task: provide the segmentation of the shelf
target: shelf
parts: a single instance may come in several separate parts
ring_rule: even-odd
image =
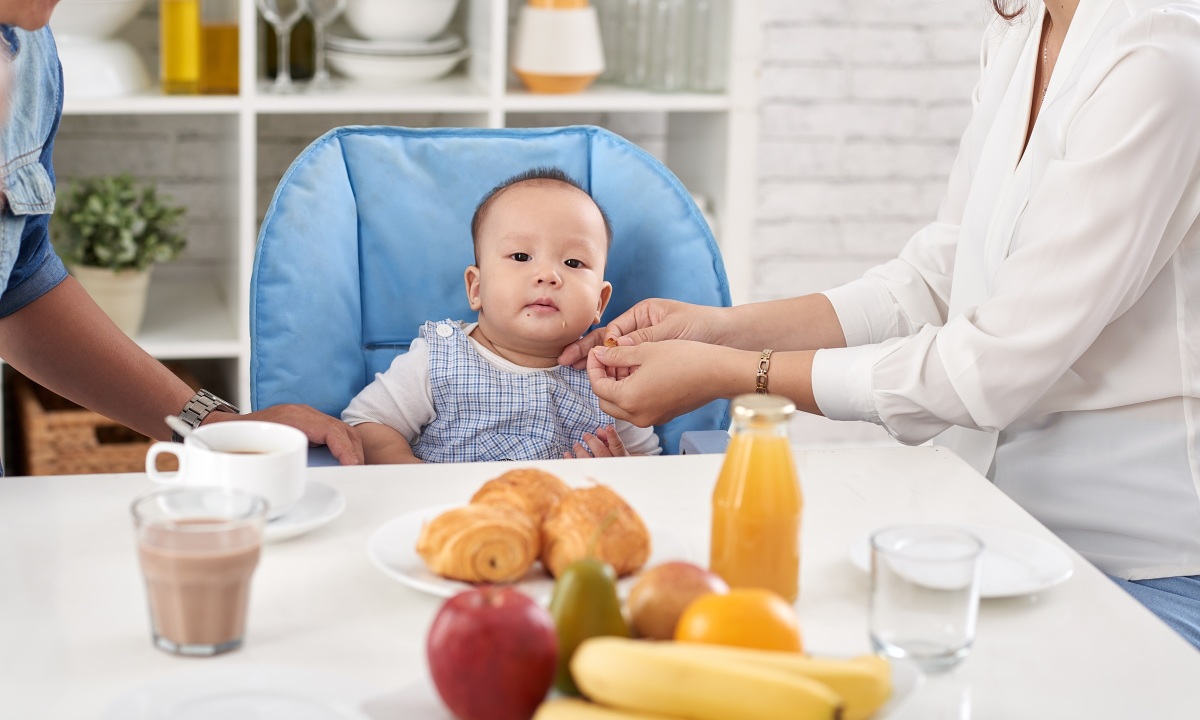
[[[134,95],[105,98],[73,98],[68,94],[64,99],[64,115],[187,114],[237,114],[242,106],[242,97],[230,95],[165,95],[155,89]]]
[[[727,93],[660,93],[604,84],[598,84],[581,93],[569,94],[534,94],[516,86],[510,86],[503,100],[504,110],[516,112],[556,112],[571,111],[634,112],[678,111],[687,112],[718,112],[730,109],[731,103]]]
[[[242,351],[233,314],[225,301],[215,280],[208,278],[182,278],[173,273],[156,271],[150,287],[146,313],[141,330],[135,340],[150,355],[163,359],[236,358]]]
[[[337,80],[332,88],[313,92],[301,83],[295,93],[285,95],[271,94],[269,81],[263,81],[258,87],[256,96],[250,101],[254,110],[260,113],[297,114],[303,113],[386,112],[487,112],[490,104],[486,92],[464,75],[452,75],[446,78],[434,81],[408,84],[384,85],[370,85]]]

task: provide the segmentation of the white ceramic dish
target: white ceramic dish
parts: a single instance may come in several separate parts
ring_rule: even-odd
[[[369,55],[421,56],[448,54],[464,49],[464,42],[462,36],[457,34],[447,34],[427,40],[370,40],[357,37],[344,27],[327,31],[325,43],[327,49],[340,52]]]
[[[268,522],[264,529],[264,542],[276,542],[292,538],[310,531],[331,522],[343,512],[346,506],[345,498],[337,489],[319,481],[309,480],[304,495],[286,513]]]
[[[445,29],[455,12],[459,0],[348,0],[344,15],[346,22],[364,38],[383,40],[420,40],[436,36]]]
[[[50,24],[53,34],[57,37],[76,37],[105,38],[114,35],[139,13],[148,0],[62,0],[53,12]]]
[[[414,511],[399,516],[382,524],[373,532],[368,541],[367,552],[372,562],[387,575],[419,591],[442,597],[449,597],[473,586],[469,583],[444,578],[431,572],[415,549],[422,525],[456,505],[442,505]],[[647,563],[647,567],[669,560],[683,560],[694,561],[680,539],[660,528],[648,526],[652,540],[651,556]],[[536,562],[526,576],[514,584],[519,590],[540,601],[549,601],[555,580]],[[621,579],[618,583],[618,591],[624,596],[635,579],[635,574]]]
[[[453,53],[425,56],[382,56],[348,53],[329,50],[326,55],[331,68],[340,75],[349,79],[374,84],[398,84],[434,80],[447,74],[463,59],[468,56],[469,51],[465,49]]]
[[[104,715],[104,720],[230,720],[234,718],[253,718],[257,720],[370,720],[370,716],[362,709],[372,698],[381,695],[380,689],[353,678],[310,668],[240,663],[195,667],[145,684],[118,699]]]
[[[1066,580],[1074,572],[1071,560],[1061,549],[1050,543],[1027,534],[1002,528],[976,525],[957,525],[977,537],[984,543],[980,597],[987,599],[1020,596],[1045,590]],[[849,549],[850,561],[866,573],[870,571],[870,532],[854,540]]]

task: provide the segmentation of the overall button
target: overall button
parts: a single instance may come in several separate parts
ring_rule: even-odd
[[[449,324],[445,323],[439,323],[436,328],[436,332],[440,337],[445,338],[449,338],[453,333],[453,329]]]

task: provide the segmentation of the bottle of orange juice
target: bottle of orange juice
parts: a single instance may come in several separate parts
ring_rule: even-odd
[[[710,567],[732,587],[754,587],[771,589],[792,603],[797,599],[799,590],[800,528],[803,500],[787,434],[787,424],[796,407],[789,399],[769,394],[750,394],[737,397],[733,403],[733,433],[713,496]]]

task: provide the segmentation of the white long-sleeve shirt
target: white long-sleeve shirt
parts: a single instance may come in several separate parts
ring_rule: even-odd
[[[1022,155],[1041,37],[1044,5],[1034,1],[1018,23],[994,22],[985,33],[972,119],[962,138],[945,199],[935,221],[914,236],[897,259],[869,271],[864,278],[828,292],[850,347],[817,352],[812,384],[819,408],[830,418],[876,421],[905,443],[919,443],[950,429],[951,446],[1060,536],[1105,571],[1129,579],[1200,574],[1200,142],[1200,0],[1080,0],[1028,144]]]

